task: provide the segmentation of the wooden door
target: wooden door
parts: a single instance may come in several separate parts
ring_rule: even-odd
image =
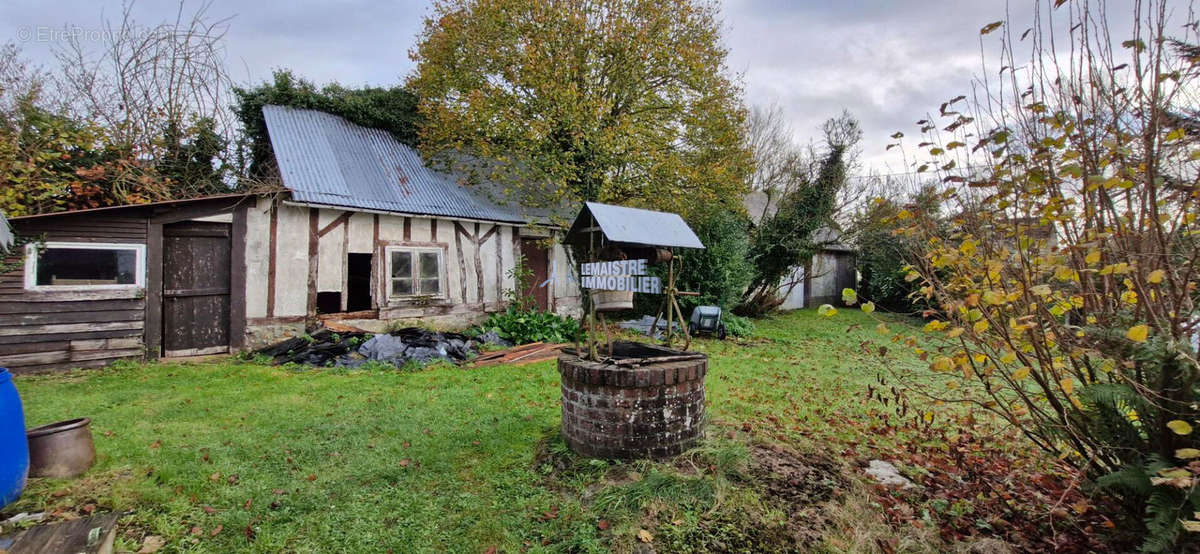
[[[228,352],[230,341],[230,327],[231,225],[226,223],[183,222],[163,227],[163,356],[207,355]]]
[[[544,244],[544,239],[521,239],[521,253],[526,264],[532,272],[532,291],[526,291],[526,293],[532,292],[539,309],[544,311],[550,309],[549,294],[549,284],[542,286],[549,279],[549,254]]]

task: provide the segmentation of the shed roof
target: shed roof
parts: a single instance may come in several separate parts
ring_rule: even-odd
[[[699,238],[678,214],[603,204],[592,202],[586,202],[567,235],[566,240],[573,243],[590,233],[591,222],[594,217],[596,225],[608,241],[621,244],[670,247],[705,248]]]
[[[398,141],[386,131],[359,126],[335,115],[319,111],[268,105],[263,110],[271,142],[284,186],[289,189],[294,201],[338,207],[505,222],[527,222],[519,208],[504,206],[467,189],[456,175],[429,169],[415,149]]]

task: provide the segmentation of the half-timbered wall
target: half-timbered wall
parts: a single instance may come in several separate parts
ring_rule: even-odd
[[[302,332],[306,321],[316,317],[318,293],[341,293],[344,307],[347,287],[347,253],[372,254],[372,311],[345,315],[349,322],[368,328],[379,327],[390,320],[418,320],[424,324],[455,326],[468,324],[503,307],[504,292],[515,286],[510,273],[515,263],[521,228],[507,224],[425,217],[357,212],[292,205],[261,198],[247,216],[246,243],[248,344],[266,344],[284,335]],[[429,299],[388,299],[385,254],[390,247],[436,249],[443,252],[444,298]],[[578,293],[564,273],[551,284],[555,308],[567,314],[578,307]],[[560,246],[552,249],[552,272],[556,261],[564,270],[566,257]]]

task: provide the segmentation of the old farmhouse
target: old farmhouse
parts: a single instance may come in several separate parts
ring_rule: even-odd
[[[336,319],[370,330],[381,330],[390,320],[419,320],[428,325],[465,325],[503,307],[504,291],[516,286],[510,270],[523,258],[535,276],[534,294],[542,307],[566,314],[579,310],[579,291],[567,276],[566,254],[553,238],[557,230],[519,206],[508,205],[464,185],[462,176],[428,168],[415,150],[382,131],[362,127],[324,112],[267,106],[264,112],[284,192],[262,195],[235,195],[10,218],[14,233],[28,242],[0,270],[0,366],[23,372],[97,366],[128,357],[203,355],[247,349],[303,332],[306,326],[322,319]]]

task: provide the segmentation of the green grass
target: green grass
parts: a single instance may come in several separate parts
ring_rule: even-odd
[[[572,475],[547,476],[553,469],[534,460],[540,450],[566,451],[555,433],[560,420],[559,379],[553,363],[466,370],[442,365],[418,372],[321,370],[267,366],[229,360],[198,364],[140,364],[54,376],[17,378],[30,426],[81,416],[91,417],[99,460],[82,480],[33,480],[21,501],[5,512],[78,507],[91,503],[103,508],[134,511],[117,546],[137,551],[143,533],[167,537],[169,551],[353,552],[386,550],[480,552],[494,545],[501,551],[597,551],[630,545],[646,511],[668,513],[676,522],[660,540],[669,541],[676,527],[683,545],[707,515],[722,513],[713,505],[748,506],[756,501],[737,484],[748,434],[738,431],[737,441],[715,442],[699,455],[717,468],[715,479],[693,479],[665,464],[613,464],[572,460]],[[857,311],[847,310],[832,320],[806,310],[755,322],[761,338],[742,344],[699,340],[694,347],[711,354],[707,404],[715,437],[745,426],[756,436],[789,442],[803,449],[824,448],[825,441],[854,441],[875,412],[864,396],[883,362],[863,348],[862,341],[878,341],[873,322]],[[613,528],[601,531],[596,524],[605,517],[614,520]]]

